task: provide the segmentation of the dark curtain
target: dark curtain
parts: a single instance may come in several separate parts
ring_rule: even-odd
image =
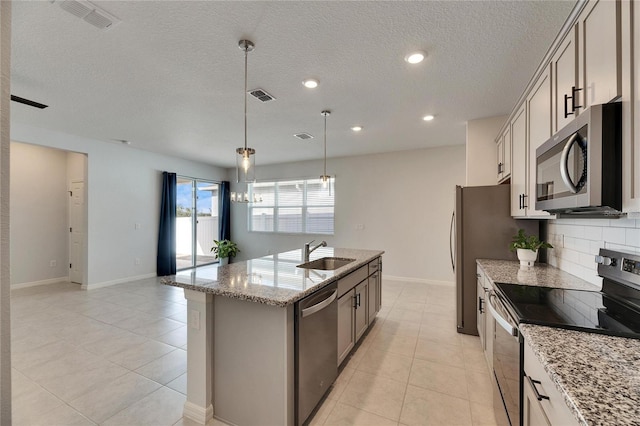
[[[230,225],[230,183],[226,181],[220,183],[219,214],[220,219],[219,224],[219,240],[230,240],[231,236]]]
[[[177,181],[175,173],[163,172],[162,199],[161,197],[159,234],[157,256],[157,275],[161,276],[176,274],[176,203]]]

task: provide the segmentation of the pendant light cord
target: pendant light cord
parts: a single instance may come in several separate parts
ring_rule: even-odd
[[[247,67],[248,59],[248,47],[246,44],[244,49],[245,53],[245,68],[244,91],[244,144],[245,156],[247,149],[247,81],[248,65]]]
[[[326,141],[326,137],[327,129],[326,131],[327,123],[327,114],[324,114],[324,176],[326,176],[326,162],[327,156],[326,152],[327,146]]]

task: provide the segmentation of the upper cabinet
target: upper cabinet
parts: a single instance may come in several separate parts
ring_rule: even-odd
[[[624,1],[622,5],[621,19],[622,41],[622,68],[623,158],[623,212],[640,212],[640,123],[640,83],[640,26],[640,1]]]
[[[527,158],[528,160],[527,146],[526,108],[524,103],[515,114],[510,124],[512,139],[512,160],[517,166],[513,168],[511,178],[511,215],[515,217],[526,217],[527,211],[523,200],[528,193],[527,179],[528,173]]]
[[[511,138],[510,129],[507,125],[507,127],[497,140],[497,180],[499,184],[510,178],[511,172],[511,151],[512,143]]]
[[[551,61],[553,85],[552,102],[552,133],[561,129],[573,119],[579,109],[578,96],[579,89],[578,84],[578,50],[576,40],[577,25],[570,31],[554,56]]]
[[[622,92],[621,63],[621,2],[617,0],[594,0],[588,2],[578,19],[579,51],[579,61],[580,65],[579,84],[581,89],[582,111],[590,105],[607,103],[620,97]]]

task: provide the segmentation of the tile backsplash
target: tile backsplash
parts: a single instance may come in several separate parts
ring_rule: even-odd
[[[594,256],[598,254],[599,248],[604,248],[633,253],[640,253],[640,220],[622,218],[624,219],[560,219],[548,221],[547,240],[555,248],[547,250],[547,262],[552,265],[581,278],[599,287],[602,283],[602,279],[598,277]]]

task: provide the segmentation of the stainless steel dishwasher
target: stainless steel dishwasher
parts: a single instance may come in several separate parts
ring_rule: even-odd
[[[296,303],[295,312],[295,403],[296,425],[302,425],[308,418],[337,377],[337,281]]]

